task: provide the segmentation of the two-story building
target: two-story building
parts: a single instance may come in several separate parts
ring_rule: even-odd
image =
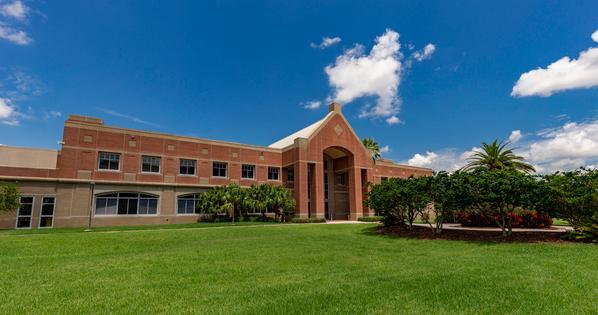
[[[0,215],[0,228],[36,228],[159,224],[196,222],[201,214],[196,210],[195,201],[199,194],[215,186],[237,183],[241,186],[264,183],[283,185],[292,190],[296,201],[296,215],[304,217],[324,217],[331,220],[352,220],[371,214],[361,205],[367,182],[378,183],[385,178],[393,177],[424,176],[433,173],[430,169],[395,164],[388,160],[373,161],[370,151],[366,149],[341,112],[341,106],[333,102],[324,118],[268,146],[249,145],[106,126],[102,119],[72,115],[65,121],[61,149],[57,150],[0,147],[0,181],[16,183],[21,196],[21,206],[16,211]]]

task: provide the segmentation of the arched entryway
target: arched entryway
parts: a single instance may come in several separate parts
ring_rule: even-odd
[[[324,202],[325,218],[328,220],[348,220],[350,217],[350,200],[353,196],[349,181],[349,172],[353,166],[353,154],[349,151],[341,147],[329,147],[323,151],[323,172]]]

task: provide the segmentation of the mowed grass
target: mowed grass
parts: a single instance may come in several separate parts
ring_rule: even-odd
[[[0,313],[242,313],[253,314],[276,313],[338,313],[342,314],[439,313],[494,314],[501,313],[554,314],[596,314],[598,310],[598,246],[589,244],[486,244],[452,241],[393,238],[376,235],[372,224],[306,225],[271,225],[189,229],[139,230],[107,232],[0,235]]]

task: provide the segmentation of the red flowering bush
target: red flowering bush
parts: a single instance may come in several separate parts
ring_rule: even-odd
[[[508,216],[512,221],[512,227],[521,228],[543,228],[550,227],[553,222],[550,215],[533,211],[522,211],[518,213],[509,213]],[[500,215],[492,216],[479,213],[460,212],[456,214],[456,221],[464,226],[473,227],[494,227],[497,225],[496,220],[501,220]]]

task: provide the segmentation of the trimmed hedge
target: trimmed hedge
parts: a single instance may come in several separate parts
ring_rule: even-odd
[[[523,211],[522,212],[508,214],[512,221],[512,227],[517,228],[546,228],[551,226],[553,222],[550,215],[539,213],[535,211]],[[496,227],[496,220],[500,220],[500,216],[493,217],[478,213],[460,212],[456,214],[456,221],[464,226],[473,227]]]
[[[360,217],[359,216],[358,221],[365,222],[379,222],[384,218],[381,216],[363,216],[365,217]]]
[[[309,218],[295,217],[290,220],[291,223],[322,223],[326,222],[326,219],[324,218],[319,218],[317,217],[313,218]]]

